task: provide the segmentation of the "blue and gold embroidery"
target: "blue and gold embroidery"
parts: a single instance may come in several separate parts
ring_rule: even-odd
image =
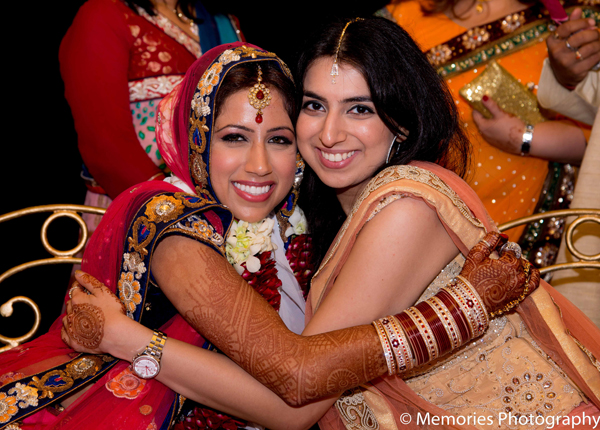
[[[87,355],[80,356],[69,362],[41,373],[9,382],[2,386],[0,390],[0,423],[5,423],[23,418],[49,405],[58,398],[70,393],[90,381],[98,378],[111,368],[118,361],[109,355]]]

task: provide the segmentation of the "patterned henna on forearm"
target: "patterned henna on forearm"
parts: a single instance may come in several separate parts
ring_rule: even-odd
[[[90,350],[95,350],[100,346],[104,333],[104,315],[101,309],[97,306],[85,303],[87,304],[83,304],[73,305],[72,313],[67,316],[67,332],[70,338],[82,346]]]
[[[190,324],[207,339],[262,383],[290,403],[296,405],[328,395],[335,394],[384,374],[387,369],[380,342],[372,326],[363,326],[307,337],[298,336],[287,330],[273,308],[239,277],[234,268],[218,255],[211,252],[199,255],[206,261],[204,276],[189,282],[172,301]]]

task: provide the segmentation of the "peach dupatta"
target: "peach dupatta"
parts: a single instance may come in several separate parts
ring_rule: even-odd
[[[455,174],[435,164],[420,162],[414,162],[407,166],[396,166],[386,169],[379,174],[365,187],[336,238],[319,270],[313,279],[306,314],[308,322],[329,290],[344,264],[360,231],[383,199],[393,194],[399,194],[424,200],[438,215],[452,239],[463,255],[482,238],[488,230],[495,230],[495,226],[487,214],[480,200],[471,188]],[[600,357],[600,330],[575,307],[546,283],[542,281],[542,287],[528,297],[519,307],[517,311],[534,339],[542,348],[567,374],[594,404],[596,408],[600,407],[600,366],[594,357]],[[455,418],[455,415],[428,402],[418,395],[399,377],[381,377],[352,392],[344,402],[351,418],[343,423],[339,412],[334,405],[319,422],[321,429],[351,429],[359,427],[389,429],[457,429],[472,430],[474,426],[457,424],[455,420],[418,422],[417,417],[429,416]]]

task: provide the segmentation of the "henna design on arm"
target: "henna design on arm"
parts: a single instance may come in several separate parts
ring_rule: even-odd
[[[67,325],[66,329],[68,334],[71,339],[86,348],[92,350],[96,349],[100,346],[104,333],[104,315],[101,309],[97,306],[85,303],[72,306],[73,312],[67,316]]]
[[[366,325],[308,337],[299,336],[289,331],[269,304],[241,279],[233,267],[222,257],[203,245],[195,246],[191,252],[179,246],[169,248],[169,261],[163,262],[165,271],[153,268],[155,277],[171,301],[193,327],[245,370],[291,405],[300,405],[315,399],[338,393],[379,376],[388,371],[380,342],[374,328]],[[193,265],[189,263],[191,257],[194,261]]]

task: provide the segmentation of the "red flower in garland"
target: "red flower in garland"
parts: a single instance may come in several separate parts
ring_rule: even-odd
[[[249,272],[246,268],[246,263],[241,263],[245,270],[242,274],[243,279],[257,291],[277,311],[279,310],[281,298],[279,290],[282,284],[277,275],[277,270],[275,266],[275,261],[272,257],[272,251],[267,251],[257,255],[260,261],[260,270],[254,273]],[[312,239],[307,235],[296,235],[292,237],[286,253],[286,257],[303,293],[305,300],[308,293],[308,285],[311,277],[314,271],[314,267],[311,261],[312,245]]]
[[[277,275],[277,270],[275,266],[275,260],[271,257],[272,251],[267,251],[257,255],[260,261],[260,270],[254,273],[249,272],[246,268],[246,263],[241,264],[245,269],[242,275],[243,279],[257,291],[262,297],[266,299],[271,306],[277,311],[279,310],[281,299],[279,288],[282,284]]]
[[[248,424],[242,420],[236,419],[208,408],[196,407],[191,414],[182,421],[176,424],[173,428],[175,430],[199,430],[203,429],[220,430],[236,430],[240,427],[244,427]]]
[[[286,257],[303,293],[305,299],[307,298],[309,287],[309,282],[314,271],[314,266],[311,260],[312,252],[312,238],[309,236],[304,234],[293,236],[286,252]]]

